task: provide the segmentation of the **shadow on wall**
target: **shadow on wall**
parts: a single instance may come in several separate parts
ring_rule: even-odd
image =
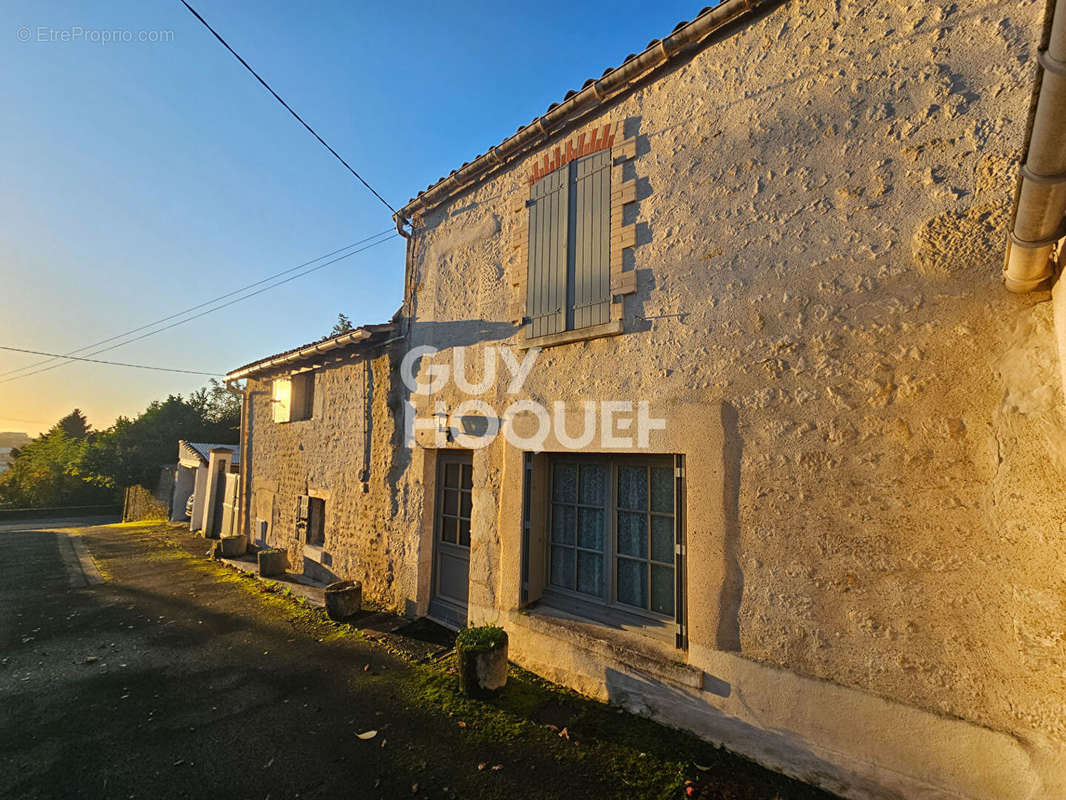
[[[323,553],[321,564],[311,559],[303,557],[303,568],[302,572],[305,577],[315,581],[322,582],[328,584],[342,580],[342,578],[335,574],[330,568],[332,565],[332,557],[327,553]]]
[[[743,443],[739,433],[737,409],[727,403],[722,403],[722,420],[724,447],[723,505],[725,524],[723,535],[723,580],[720,592],[720,610],[717,643],[718,650],[737,651],[741,650],[739,616],[743,594],[744,580],[738,557],[739,539],[739,500]]]
[[[410,340],[413,346],[428,345],[439,348],[469,346],[508,339],[519,330],[519,326],[510,322],[479,319],[432,322],[412,322],[410,326]]]
[[[705,701],[702,695],[713,694],[724,697],[733,696],[733,700],[749,711],[742,690],[716,677],[705,674],[704,681],[709,688],[702,693],[682,690],[654,681],[608,668],[604,674],[609,702],[635,714],[646,716],[671,726],[684,728],[713,743],[722,743],[728,748],[794,777],[849,796],[867,796],[893,800],[905,800],[902,796],[849,774],[814,754],[797,734],[759,728],[729,715]]]

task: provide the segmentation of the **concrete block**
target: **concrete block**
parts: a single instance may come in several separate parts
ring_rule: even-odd
[[[286,550],[274,549],[259,550],[257,555],[258,565],[258,574],[262,577],[272,577],[282,575],[285,573],[288,567],[288,555]]]
[[[234,535],[232,536],[222,536],[218,543],[218,549],[222,557],[238,557],[244,555],[247,550],[248,540],[246,535]]]

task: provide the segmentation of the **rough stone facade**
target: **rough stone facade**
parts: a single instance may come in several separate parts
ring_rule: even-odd
[[[247,441],[249,466],[243,476],[250,491],[246,523],[252,543],[287,549],[291,569],[319,580],[348,579],[362,581],[364,598],[393,607],[397,604],[393,585],[396,554],[389,536],[397,516],[394,492],[396,455],[401,455],[395,411],[400,401],[393,385],[392,354],[378,350],[367,354],[360,351],[315,368],[314,408],[310,419],[283,423],[273,422],[272,379],[290,374],[284,369],[250,378],[247,385],[250,407]],[[305,542],[297,530],[297,500],[303,494],[325,500],[324,544],[319,559],[305,558]],[[260,521],[267,521],[266,539],[261,538]]]
[[[688,493],[689,650],[659,655],[703,674],[691,687],[683,670],[633,685],[642,673],[611,650],[618,638],[607,630],[553,631],[521,610],[519,567],[521,464],[501,441],[475,453],[469,618],[505,623],[518,661],[594,694],[626,702],[854,797],[1063,797],[1063,744],[1066,737],[1066,450],[1062,437],[1064,410],[1049,293],[1009,296],[999,279],[1014,178],[1024,138],[1044,6],[1037,2],[836,2],[777,5],[607,108],[587,126],[621,125],[638,149],[618,175],[637,181],[637,197],[623,212],[637,232],[623,269],[635,271],[637,292],[625,298],[622,335],[544,349],[519,396],[539,401],[644,400],[688,410],[667,415],[668,427],[705,421],[676,451],[706,462],[707,485]],[[520,237],[531,171],[555,141],[415,221],[409,246],[408,343],[442,349],[421,364],[451,363],[451,348],[465,346],[470,380],[476,380],[483,346],[520,344],[511,308],[522,301]],[[396,526],[396,545],[374,544],[381,570],[394,555],[396,603],[426,609],[433,525]],[[434,447],[422,438],[396,488],[396,506],[417,517],[433,480]],[[481,398],[500,410],[513,400],[500,382]],[[431,398],[454,408],[465,396],[451,385]]]

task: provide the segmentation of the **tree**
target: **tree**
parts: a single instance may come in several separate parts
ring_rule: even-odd
[[[50,430],[19,449],[7,470],[0,474],[0,506],[17,507],[52,507],[114,503],[117,498],[111,487],[96,485],[86,480],[81,471],[81,464],[90,445],[87,439],[70,436],[57,422]]]
[[[224,444],[237,444],[241,410],[240,401],[219,382],[213,381],[186,399],[178,394],[152,403],[135,418],[119,417],[111,427],[102,431],[93,431],[81,411],[77,409],[63,418],[42,435],[13,451],[9,468],[0,475],[0,507],[45,507],[118,502],[121,488],[137,484],[154,488],[159,478],[160,468],[176,460],[178,439]]]
[[[61,419],[53,426],[51,430],[61,429],[69,437],[73,439],[84,439],[88,437],[91,432],[91,427],[82,411],[76,407],[72,412]]]
[[[225,385],[213,377],[207,386],[192,393],[189,401],[198,411],[204,421],[218,426],[218,433],[209,438],[222,444],[222,439],[239,433],[241,402],[238,396],[226,389]]]
[[[240,409],[239,405],[224,398],[228,393],[218,382],[197,392],[188,401],[179,395],[171,395],[164,401],[154,401],[136,418],[119,417],[111,428],[97,434],[82,461],[82,473],[97,486],[123,487],[137,484],[153,488],[158,480],[160,467],[175,461],[178,439],[225,444],[237,444]]]
[[[344,313],[339,313],[337,320],[332,329],[326,338],[332,338],[339,335],[350,332],[354,330],[354,326],[349,318]]]

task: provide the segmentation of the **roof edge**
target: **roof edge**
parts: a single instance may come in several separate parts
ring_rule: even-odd
[[[240,367],[226,374],[225,381],[232,381],[250,377],[272,369],[289,365],[307,358],[336,350],[352,348],[380,343],[381,335],[396,331],[398,326],[393,322],[363,326],[331,338],[301,346],[285,352],[263,358]]]
[[[434,209],[447,200],[516,160],[552,137],[579,123],[592,112],[632,90],[640,79],[671,61],[694,53],[714,33],[765,6],[778,4],[782,0],[724,0],[716,6],[704,8],[694,20],[678,24],[664,40],[653,40],[641,54],[630,54],[620,66],[606,70],[599,79],[589,79],[580,91],[569,93],[562,103],[553,103],[545,113],[519,129],[516,133],[425,189],[393,215],[398,224]]]

